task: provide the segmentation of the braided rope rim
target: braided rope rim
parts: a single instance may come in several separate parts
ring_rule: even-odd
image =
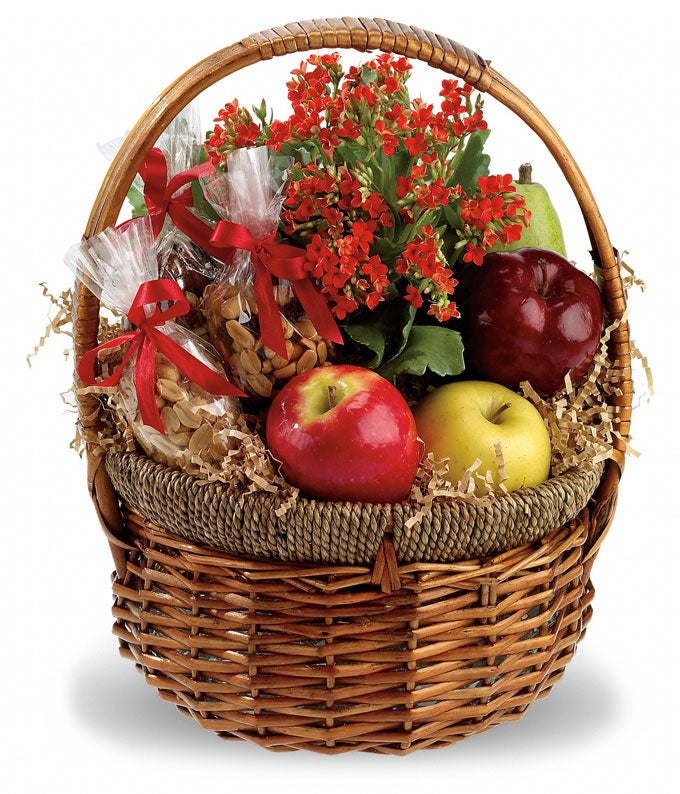
[[[408,521],[417,515],[419,507],[407,504],[377,505],[342,502],[324,502],[300,497],[281,514],[283,501],[280,495],[265,492],[245,494],[219,481],[209,482],[153,461],[141,453],[108,453],[105,466],[123,502],[153,523],[185,539],[213,548],[252,557],[333,564],[368,564],[375,560],[384,534],[390,534],[399,563],[459,561],[500,553],[539,540],[572,520],[584,509],[599,483],[603,466],[572,470],[541,485],[498,496],[488,503],[436,502],[423,514],[415,527],[409,528]]]

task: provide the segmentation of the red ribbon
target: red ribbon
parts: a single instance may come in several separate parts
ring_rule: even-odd
[[[193,195],[191,189],[185,186],[198,179],[215,173],[215,168],[211,163],[207,162],[177,174],[168,181],[168,174],[166,158],[162,150],[154,146],[150,151],[138,172],[144,183],[144,198],[151,221],[154,238],[159,236],[168,214],[175,226],[210,255],[223,260],[228,252],[214,248],[210,240],[214,228],[196,216],[190,209],[193,205]]]
[[[136,353],[135,374],[135,385],[138,403],[143,423],[165,433],[155,397],[156,370],[155,365],[155,352],[159,351],[193,382],[213,395],[246,397],[245,393],[168,337],[160,328],[168,321],[187,313],[191,307],[178,284],[170,279],[158,279],[145,282],[140,286],[128,314],[128,319],[136,328],[102,344],[84,354],[78,365],[78,374],[82,381],[88,385],[117,386],[128,362]],[[121,363],[109,377],[98,380],[96,372],[97,354],[102,350],[121,347],[129,342]],[[153,314],[147,318],[145,307],[151,305],[155,306]],[[158,303],[169,301],[169,307],[162,311]]]
[[[295,294],[318,333],[325,338],[342,344],[342,336],[324,297],[315,289],[304,266],[306,260],[305,251],[295,246],[275,243],[276,231],[263,239],[256,239],[246,226],[228,221],[219,221],[211,238],[211,243],[220,248],[226,247],[250,252],[255,274],[253,287],[258,310],[261,337],[264,345],[287,359],[285,339],[278,306],[274,293],[272,276],[289,281]]]

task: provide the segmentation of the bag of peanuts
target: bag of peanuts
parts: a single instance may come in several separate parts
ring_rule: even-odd
[[[79,280],[98,297],[102,305],[121,318],[121,333],[87,352],[78,363],[78,375],[84,383],[105,392],[143,450],[153,459],[166,464],[197,470],[218,462],[228,454],[234,443],[231,431],[236,425],[240,410],[239,396],[246,395],[227,379],[214,349],[176,320],[192,308],[174,280],[160,278],[157,252],[150,217],[144,216],[107,230],[72,248],[66,255],[65,262]],[[106,360],[107,371],[99,372],[101,360]]]
[[[207,252],[180,233],[178,234],[163,234],[156,241],[156,248],[158,256],[160,277],[171,279],[178,283],[191,306],[191,310],[177,319],[178,323],[189,328],[199,336],[208,340],[208,331],[205,317],[201,308],[205,290],[219,275],[221,270],[218,264]]]
[[[342,343],[342,337],[323,296],[313,286],[305,269],[305,249],[277,242],[277,231],[291,160],[271,153],[265,146],[234,150],[227,156],[226,170],[201,179],[204,195],[220,217],[210,243],[224,253],[222,275],[205,289],[203,304],[210,339],[236,381],[252,398],[268,399],[296,374],[331,363],[334,343]]]

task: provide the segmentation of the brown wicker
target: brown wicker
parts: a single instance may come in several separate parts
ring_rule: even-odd
[[[148,150],[177,113],[207,87],[242,67],[286,53],[324,48],[378,49],[405,55],[463,79],[500,101],[537,133],[558,163],[580,206],[602,277],[603,296],[610,319],[621,321],[611,337],[610,352],[624,376],[610,402],[616,411],[615,454],[602,471],[566,474],[529,496],[513,497],[515,518],[471,512],[432,514],[424,519],[419,543],[405,530],[403,509],[301,501],[288,516],[274,522],[268,496],[234,494],[219,484],[205,484],[134,454],[104,455],[102,445],[91,442],[87,454],[90,491],[114,558],[115,629],[124,656],[132,658],[164,698],[222,737],[246,739],[272,749],[308,749],[326,753],[363,750],[400,754],[419,748],[443,746],[521,715],[530,703],[548,692],[572,656],[591,613],[590,568],[613,518],[630,422],[632,389],[625,295],[617,257],[586,181],[561,139],[535,106],[481,57],[457,43],[427,31],[382,19],[310,20],[255,34],[201,61],[163,92],[129,134],[101,187],[85,231],[86,238],[115,223],[129,187]],[[86,288],[78,287],[74,344],[77,360],[97,343],[100,304]],[[80,396],[80,424],[90,439],[101,429],[98,397]],[[503,536],[509,526],[520,527],[509,548]]]
[[[499,723],[519,718],[531,702],[548,692],[570,658],[590,616],[593,590],[586,577],[583,549],[589,530],[587,518],[575,522],[530,550],[523,548],[486,560],[447,565],[419,564],[399,568],[399,589],[388,593],[375,586],[372,568],[356,566],[292,567],[263,560],[247,560],[220,552],[212,554],[160,531],[135,513],[125,514],[138,548],[130,557],[126,579],[114,582],[116,626],[124,656],[134,660],[163,697],[222,737],[247,739],[270,749],[305,749],[334,754],[354,749],[402,754],[419,748],[445,746]]]

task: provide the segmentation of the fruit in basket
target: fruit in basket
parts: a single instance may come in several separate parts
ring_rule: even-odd
[[[558,253],[544,249],[526,248],[511,252],[488,253],[481,266],[470,265],[462,272],[458,291],[466,367],[471,376],[500,383],[514,389],[525,379],[541,394],[551,394],[563,388],[567,373],[574,382],[588,369],[599,346],[603,319],[603,305],[599,289],[594,281]]]
[[[420,458],[420,447],[413,415],[406,401],[396,387],[372,370],[352,365],[338,364],[306,371],[290,380],[274,398],[267,413],[265,430],[267,444],[274,458],[280,462],[282,474],[306,495],[326,500],[384,503],[401,501],[408,496]]]
[[[524,197],[526,209],[530,211],[531,215],[528,227],[523,229],[519,240],[509,242],[505,245],[498,244],[491,250],[498,251],[510,251],[526,247],[534,247],[552,250],[566,257],[566,248],[561,224],[558,214],[546,189],[542,184],[532,181],[532,167],[530,163],[524,163],[519,168],[518,179],[512,183],[518,194]]]
[[[431,452],[437,460],[448,458],[447,480],[456,485],[477,460],[481,462],[475,471],[483,476],[490,472],[493,482],[491,487],[478,479],[475,493],[482,494],[497,488],[502,481],[509,492],[525,486],[538,485],[547,479],[550,470],[551,448],[549,433],[538,410],[524,397],[501,385],[485,381],[459,381],[438,387],[423,398],[413,410],[419,434],[424,443],[426,453]]]

